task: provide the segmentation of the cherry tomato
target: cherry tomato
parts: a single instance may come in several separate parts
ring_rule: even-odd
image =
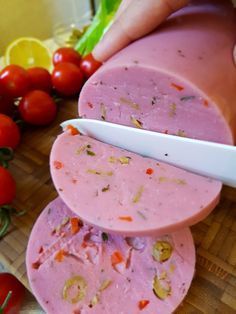
[[[0,273],[0,305],[4,305],[3,304],[9,292],[11,291],[11,295],[7,304],[5,308],[0,307],[0,313],[7,314],[18,314],[20,311],[21,306],[24,299],[25,293],[25,287],[20,283],[18,279],[9,273]]]
[[[52,122],[56,116],[57,111],[57,107],[54,101],[51,96],[44,92],[39,90],[35,90],[27,93],[21,100],[19,104],[19,112],[23,120],[31,124],[36,125],[46,125]]]
[[[63,95],[67,96],[71,96],[77,94],[80,90],[82,86],[83,82],[83,75],[79,67],[71,63],[66,62],[64,63],[57,64],[53,71],[52,75],[52,79],[53,85],[58,92]]]
[[[14,180],[12,176],[8,170],[1,166],[0,167],[0,206],[3,205],[10,204],[14,198],[16,193],[16,185]],[[1,288],[0,290],[1,292]]]
[[[15,98],[20,97],[26,94],[26,93],[29,89],[30,85],[29,76],[26,70],[21,67],[17,65],[10,65],[6,67],[5,67],[0,74],[0,78],[1,84],[5,94],[10,97]]]
[[[10,147],[13,149],[15,149],[19,143],[20,139],[20,132],[18,127],[16,123],[9,117],[3,114],[0,114],[0,147]]]
[[[91,53],[90,53],[81,60],[80,67],[85,77],[88,78],[93,75],[96,71],[102,64],[102,63],[96,60]]]
[[[27,70],[29,76],[30,82],[30,86],[32,90],[42,90],[48,93],[50,93],[50,92],[52,88],[51,76],[49,72],[45,69],[41,67],[35,67]]]
[[[79,53],[74,49],[69,47],[62,47],[55,51],[53,55],[53,62],[54,66],[55,66],[60,63],[67,62],[72,63],[78,66],[79,67],[80,65],[81,57]]]

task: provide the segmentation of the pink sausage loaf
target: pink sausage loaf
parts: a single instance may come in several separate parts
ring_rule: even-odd
[[[53,145],[50,158],[50,166],[53,182],[59,194],[68,207],[86,222],[99,227],[110,232],[115,232],[124,235],[142,235],[170,233],[198,222],[208,215],[218,202],[221,188],[221,183],[148,158],[145,158],[135,154],[95,140],[86,136],[78,135],[72,136],[68,131],[57,137]]]
[[[194,275],[195,261],[195,252],[191,233],[187,228],[172,234],[160,237],[128,238],[103,233],[99,230],[85,224],[74,215],[58,197],[47,206],[38,219],[33,229],[29,240],[26,257],[27,271],[30,285],[35,296],[47,314],[137,314],[141,313],[148,314],[160,313],[165,314],[173,313],[186,295]]]
[[[88,118],[101,119],[116,123],[177,135],[229,144],[233,144],[236,137],[236,70],[233,60],[233,47],[236,42],[236,31],[235,12],[230,4],[226,7],[222,4],[204,4],[204,1],[196,1],[198,4],[186,8],[171,16],[165,24],[154,33],[132,44],[118,53],[96,72],[87,82],[82,90],[79,100],[79,116]]]

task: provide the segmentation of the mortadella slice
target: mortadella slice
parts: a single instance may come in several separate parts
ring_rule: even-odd
[[[169,314],[173,312],[183,300],[190,286],[194,274],[195,262],[195,250],[191,234],[188,228],[183,229],[170,235],[135,238],[110,235],[103,232],[82,222],[63,202],[59,197],[47,206],[41,214],[33,228],[28,245],[26,257],[27,272],[30,285],[35,296],[47,314],[128,314],[136,314],[141,313],[152,314],[156,313]]]
[[[198,222],[206,217],[218,203],[221,189],[221,182],[197,175],[173,166],[147,158],[98,141],[89,137],[81,135],[73,135],[68,131],[58,136],[53,145],[50,158],[50,166],[53,182],[59,194],[68,207],[86,222],[110,232],[120,233],[124,235],[144,235],[169,233]]]
[[[225,1],[212,2],[208,1],[195,1],[195,5],[189,6],[172,15],[157,31],[148,36],[133,43],[118,53],[102,66],[85,84],[79,97],[79,113],[80,117],[99,119],[140,128],[187,137],[229,144],[233,144],[236,137],[236,69],[233,59],[233,48],[236,41],[236,24],[235,11],[230,3],[226,6]]]

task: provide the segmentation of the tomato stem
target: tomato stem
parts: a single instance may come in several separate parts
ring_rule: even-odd
[[[15,120],[15,122],[18,126],[20,129],[20,130],[24,129],[26,125],[25,121],[22,121],[24,120],[17,118],[19,119]]]
[[[23,210],[19,211],[11,205],[4,205],[0,207],[0,209],[3,209],[9,211],[9,212],[11,215],[15,215],[17,217],[24,215],[26,212],[26,210]]]
[[[4,147],[0,148],[0,163],[4,168],[8,168],[8,162],[13,159],[14,155],[13,150],[9,147]]]
[[[61,97],[56,94],[52,95],[52,97],[54,101],[56,104],[61,102],[62,101],[62,97]]]
[[[26,211],[18,211],[10,205],[4,205],[0,207],[0,239],[6,234],[9,226],[11,222],[11,215],[14,215],[18,217],[24,214],[25,214]]]
[[[8,210],[4,209],[5,208],[0,208],[0,238],[1,238],[6,234],[11,221],[10,215]]]
[[[12,295],[12,291],[9,291],[3,303],[0,307],[0,313],[3,313],[4,310],[7,306],[10,299]]]

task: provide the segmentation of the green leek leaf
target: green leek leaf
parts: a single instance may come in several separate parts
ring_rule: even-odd
[[[109,27],[112,22],[116,12],[121,2],[121,0],[101,0],[101,2],[98,9],[96,14],[91,24],[83,35],[79,40],[75,47],[76,50],[83,56],[84,56],[90,53],[105,33]]]

